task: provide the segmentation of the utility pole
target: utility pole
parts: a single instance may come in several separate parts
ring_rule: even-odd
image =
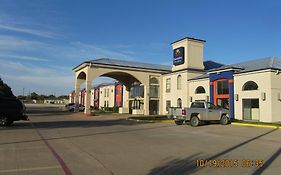
[[[23,97],[24,95],[25,87],[24,89],[23,87]]]

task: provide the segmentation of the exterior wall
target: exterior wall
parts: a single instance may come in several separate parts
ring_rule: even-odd
[[[272,122],[272,105],[271,78],[271,72],[267,71],[262,71],[260,72],[255,72],[239,74],[234,75],[234,93],[239,95],[238,96],[238,102],[236,98],[234,101],[235,113],[235,119],[243,120],[243,112],[242,99],[256,98],[259,99],[259,111],[260,121],[263,122]],[[258,90],[246,91],[242,90],[243,86],[246,82],[251,80],[258,84]],[[262,92],[266,93],[266,100],[263,101],[261,98]]]
[[[272,121],[275,122],[280,122],[281,120],[281,115],[280,111],[281,107],[281,74],[278,72],[272,72],[270,73],[271,79],[271,95],[272,113]]]
[[[173,64],[172,71],[180,70],[188,68],[202,69],[202,70],[204,69],[203,62],[203,47],[204,43],[202,42],[192,40],[188,39],[184,39],[182,40],[172,44],[172,48],[175,49],[180,47],[184,47],[184,63],[181,65],[174,66]]]
[[[162,106],[162,110],[161,114],[167,114],[166,107],[166,102],[167,100],[171,101],[171,107],[177,107],[177,100],[180,98],[182,101],[182,107],[189,107],[190,103],[189,94],[190,93],[189,88],[189,82],[188,80],[197,76],[201,75],[201,73],[197,73],[184,71],[180,71],[182,72],[179,72],[168,74],[163,75],[162,82],[162,91],[163,97]],[[169,79],[167,78],[171,78],[171,90],[170,92],[166,92],[166,79]],[[177,79],[178,75],[181,75],[182,78],[181,83],[181,89],[177,89]]]
[[[115,97],[114,99],[115,94],[114,96],[115,86],[114,85],[110,85],[106,86],[100,87],[100,91],[99,98],[100,96],[99,104],[100,102],[99,107],[104,107],[105,105],[105,101],[107,101],[108,105],[107,107],[114,107],[114,103]],[[105,96],[107,90],[108,94]]]
[[[114,106],[122,107],[123,105],[123,85],[119,83],[118,82],[115,86],[115,99]]]
[[[189,94],[191,99],[192,97],[192,101],[201,100],[208,100],[209,102],[210,98],[210,93],[209,93],[210,91],[209,80],[208,78],[206,79],[193,80],[189,81]],[[195,92],[197,88],[197,87],[201,86],[205,89],[205,93],[200,94],[196,94]],[[191,101],[190,98],[189,100]]]
[[[91,106],[94,106],[94,97],[95,89],[91,89],[91,98],[90,96],[91,100],[91,104],[90,102]]]

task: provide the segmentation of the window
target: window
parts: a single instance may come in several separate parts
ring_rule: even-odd
[[[182,78],[181,75],[178,75],[177,78],[177,89],[180,90],[181,88],[181,82]]]
[[[194,102],[191,104],[191,108],[205,108],[204,105],[204,103],[202,102]]]
[[[258,85],[253,81],[250,81],[246,82],[243,86],[242,90],[244,91],[253,90],[257,90],[258,89]]]
[[[178,98],[177,103],[177,107],[182,107],[182,102],[181,98]]]
[[[215,105],[211,103],[207,103],[208,110],[209,109],[216,109],[216,106]]]
[[[168,100],[166,102],[166,111],[168,111],[171,106],[171,102],[172,101]]]
[[[201,94],[205,93],[205,91],[204,87],[200,86],[198,86],[195,91],[196,94]]]
[[[149,96],[153,98],[158,98],[159,96],[159,82],[157,78],[156,77],[152,77],[151,79],[150,77],[150,85],[149,92]]]
[[[136,98],[137,97],[144,98],[144,86],[138,85],[133,85],[135,86],[131,87],[130,94],[130,98]]]
[[[221,80],[223,81],[218,81],[217,84],[217,94],[229,94],[229,91],[228,80]]]
[[[171,78],[167,78],[166,81],[166,92],[170,92],[171,90]]]

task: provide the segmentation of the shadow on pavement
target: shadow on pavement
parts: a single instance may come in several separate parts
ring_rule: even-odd
[[[190,156],[184,159],[178,160],[180,159],[173,160],[169,162],[168,162],[164,165],[162,165],[151,170],[152,171],[148,174],[150,175],[167,174],[191,174],[199,170],[200,167],[196,167],[196,160],[201,160],[199,159],[206,160],[214,160],[221,156],[222,156],[232,151],[249,143],[258,139],[275,131],[279,129],[274,129],[267,132],[250,139],[247,140],[222,151],[212,156],[208,157],[198,157],[198,154]],[[261,169],[257,169],[257,171],[253,173],[255,174],[259,174],[265,170],[280,154],[281,152],[281,147],[264,165]]]
[[[175,127],[173,126],[157,126],[159,127],[152,126],[154,127],[138,128],[121,130],[113,131],[98,132],[85,134],[80,134],[68,136],[56,137],[47,138],[44,140],[58,140],[63,139],[76,138],[92,136],[105,135],[111,134],[126,133],[130,132],[141,131],[152,130],[162,128]],[[30,140],[11,142],[0,142],[0,145],[4,145],[21,143],[25,143],[43,141],[40,139],[33,139],[35,140]],[[42,126],[40,127],[42,128],[38,127],[38,123],[37,124],[36,123],[36,122],[32,124],[36,127],[35,128],[29,123],[25,123],[29,125],[29,128],[27,129],[40,129],[44,128]],[[85,121],[85,123],[88,122],[90,121]],[[127,122],[131,122],[133,121],[129,121]],[[139,123],[133,122],[137,124]],[[43,126],[46,127],[46,126],[47,125]],[[64,122],[66,121],[61,121]],[[46,122],[41,122],[44,123]],[[78,127],[80,126],[75,126]],[[40,121],[39,123],[41,123]],[[49,123],[48,121],[47,123]],[[49,126],[48,128],[50,128]],[[22,129],[21,127],[20,129]]]

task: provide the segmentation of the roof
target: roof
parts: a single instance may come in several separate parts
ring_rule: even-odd
[[[218,71],[222,71],[228,69],[234,69],[238,70],[234,73],[241,73],[255,71],[269,69],[277,70],[281,70],[281,59],[276,57],[267,57],[265,58],[253,60],[248,61],[235,64],[225,65],[215,68],[208,69],[207,72]],[[207,73],[193,78],[189,80],[193,80],[207,78],[210,76]]]
[[[211,69],[212,69],[218,68],[225,65],[223,64],[209,60],[208,60],[203,62],[205,72],[206,71],[207,71]]]
[[[217,68],[208,70],[211,71],[216,71],[228,69],[239,69],[237,73],[247,72],[260,70],[269,69],[274,69],[281,70],[281,59],[280,59],[276,57],[265,57],[267,58],[257,59],[235,64],[227,65]]]
[[[193,40],[201,42],[207,42],[204,40],[190,37],[185,37],[183,38],[178,40],[171,43],[172,44],[173,44],[182,40],[186,39]]]
[[[102,59],[98,59],[87,61],[84,63],[89,63],[103,65],[110,65],[124,67],[135,68],[146,69],[162,71],[170,72],[171,70],[171,66],[162,65],[156,64],[144,63],[132,61],[118,60],[117,59],[101,58]]]

